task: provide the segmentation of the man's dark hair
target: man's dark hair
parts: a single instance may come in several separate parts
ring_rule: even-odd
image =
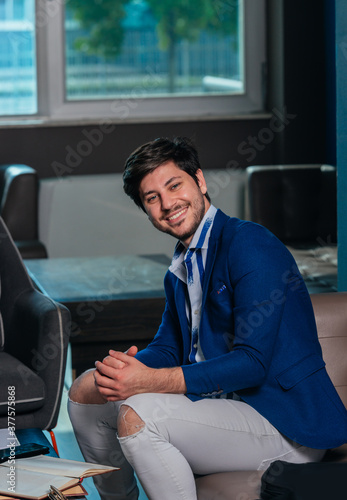
[[[139,195],[139,187],[143,178],[160,166],[170,161],[174,162],[176,166],[183,170],[193,178],[198,186],[199,184],[196,172],[201,168],[197,151],[191,141],[187,138],[182,137],[178,137],[172,140],[165,138],[158,138],[139,147],[130,155],[125,164],[123,176],[123,187],[126,194],[131,197],[136,204],[145,211],[145,210]],[[209,195],[206,192],[205,196],[210,201]]]

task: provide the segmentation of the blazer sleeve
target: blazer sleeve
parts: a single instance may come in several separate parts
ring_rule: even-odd
[[[139,352],[136,356],[137,359],[149,367],[155,368],[176,367],[182,365],[182,338],[180,326],[178,320],[171,310],[167,300],[162,318],[162,321],[156,334],[152,342],[143,350]]]

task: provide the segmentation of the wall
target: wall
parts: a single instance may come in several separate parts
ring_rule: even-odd
[[[202,165],[206,168],[224,168],[231,165],[245,167],[251,162],[270,163],[274,160],[273,151],[273,140],[269,141],[269,135],[257,136],[270,127],[270,116],[257,119],[212,120],[180,122],[128,124],[121,123],[109,124],[106,128],[96,124],[87,125],[16,128],[0,129],[1,163],[26,163],[38,170],[40,177],[54,177],[58,175],[85,175],[99,173],[112,173],[122,171],[124,163],[130,152],[142,143],[160,136],[172,137],[178,135],[189,136],[194,140],[199,150]],[[256,147],[248,144],[256,140]]]
[[[79,257],[116,255],[163,254],[172,257],[176,240],[158,231],[149,223],[146,215],[124,193],[121,173],[114,174],[73,176],[60,179],[50,178],[41,180],[39,203],[40,208],[39,227],[40,240],[43,242],[50,257]],[[241,170],[227,170],[223,169],[203,169],[209,193],[213,203],[227,214],[245,219],[244,204],[246,173]]]

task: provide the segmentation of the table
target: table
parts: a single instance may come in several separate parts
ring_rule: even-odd
[[[302,275],[308,289],[309,293],[333,293],[338,291],[337,270],[338,266],[337,245],[321,245],[306,247],[296,247],[287,245],[287,247],[292,254]]]
[[[72,258],[35,259],[24,261],[33,282],[38,289],[69,308],[72,320],[70,341],[73,373],[78,375],[87,369],[93,367],[96,360],[102,360],[111,348],[117,350],[124,351],[132,345],[137,345],[141,350],[151,341],[158,328],[165,305],[165,298],[163,282],[170,260],[166,255],[140,255],[138,256],[115,256]]]

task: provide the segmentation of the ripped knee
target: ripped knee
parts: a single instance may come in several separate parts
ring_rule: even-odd
[[[130,407],[126,405],[122,405],[119,412],[118,416],[118,420],[117,429],[119,437],[124,437],[136,434],[145,427],[145,423],[143,421],[135,411]]]

